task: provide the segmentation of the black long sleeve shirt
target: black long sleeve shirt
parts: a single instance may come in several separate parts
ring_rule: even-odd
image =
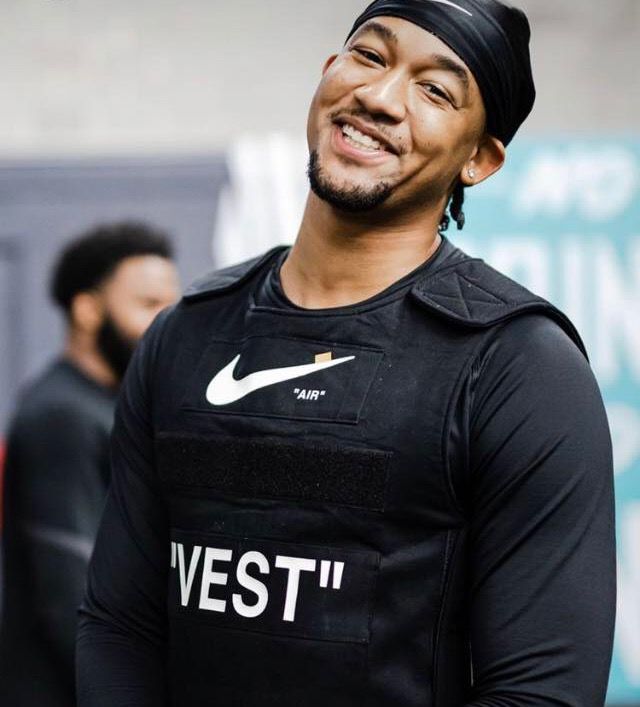
[[[78,610],[84,591],[87,570],[107,492],[109,473],[108,441],[115,407],[115,393],[93,382],[66,360],[59,360],[52,365],[24,391],[10,429],[5,474],[3,552],[3,604],[0,637],[0,694],[3,703],[13,707],[37,705],[70,705],[75,703],[75,642]]]
[[[463,342],[458,326],[438,319],[421,339],[418,314],[407,293],[417,278],[447,264],[458,252],[446,241],[435,259],[363,305],[320,312],[300,311],[284,299],[273,265],[262,279],[217,299],[181,305],[157,319],[130,367],[119,406],[112,446],[113,481],[91,569],[78,641],[79,704],[83,707],[185,705],[434,705],[445,707],[597,707],[603,704],[611,654],[615,599],[612,463],[608,427],[598,388],[585,357],[558,324],[540,313],[520,316],[494,327],[468,350],[454,386],[444,382]],[[248,367],[234,372],[234,380],[300,360],[298,348],[312,341],[318,354],[330,345],[340,357],[333,370],[255,390],[230,403],[216,403],[206,386],[239,349]],[[280,582],[285,543],[293,543],[286,555],[301,557],[295,620]],[[317,589],[322,557],[328,568],[319,586],[331,586],[329,571],[342,564],[344,606]],[[233,577],[235,564],[245,551],[255,564],[248,574],[266,587]],[[341,385],[333,408],[331,382]],[[232,604],[254,607],[258,618]],[[318,476],[314,487],[302,463]],[[272,608],[280,601],[286,607],[282,616]],[[209,550],[218,560],[204,567]],[[371,480],[386,478],[382,492]],[[454,342],[446,351],[435,341]]]

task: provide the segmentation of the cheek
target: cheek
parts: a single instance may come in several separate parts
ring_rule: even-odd
[[[346,91],[340,86],[341,82],[334,80],[328,75],[331,70],[331,68],[323,78],[311,102],[307,127],[307,136],[310,149],[316,149],[319,136],[322,130],[326,125],[328,116],[340,107],[340,100]]]
[[[464,163],[475,144],[475,131],[464,121],[459,117],[437,108],[430,108],[417,117],[414,122],[413,132],[414,145],[422,155],[432,160],[442,158],[451,164]]]
[[[418,108],[413,110],[413,128],[414,138],[421,144],[428,143],[435,147],[438,144],[448,144],[452,136],[456,131],[455,123],[451,116],[444,110],[424,102]]]
[[[419,191],[429,195],[444,193],[459,174],[471,150],[470,143],[461,124],[443,111],[432,109],[413,119],[411,130],[413,149],[406,163],[406,177]]]
[[[157,311],[138,305],[130,305],[120,310],[112,310],[112,316],[115,322],[125,336],[131,340],[138,341],[143,335],[157,313]]]
[[[131,335],[137,340],[141,339],[144,334],[162,308],[160,307],[151,309],[140,307],[133,312],[134,316],[131,323],[132,325]]]
[[[348,57],[337,59],[324,75],[318,87],[314,101],[318,106],[338,108],[337,103],[349,97],[352,91],[366,81],[360,68],[360,71]]]

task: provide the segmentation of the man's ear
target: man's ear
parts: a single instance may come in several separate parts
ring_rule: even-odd
[[[71,301],[70,314],[70,318],[72,325],[81,331],[86,333],[93,334],[101,327],[104,316],[104,307],[102,302],[97,293],[87,291],[76,294]]]
[[[333,54],[326,60],[323,66],[322,73],[323,76],[335,61],[339,55],[337,54]]]
[[[465,164],[460,174],[460,179],[465,186],[472,186],[480,183],[494,174],[503,166],[506,156],[506,151],[502,142],[498,139],[490,135],[485,134],[479,143],[470,159]]]

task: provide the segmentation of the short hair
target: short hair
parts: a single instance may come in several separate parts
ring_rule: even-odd
[[[92,228],[73,240],[62,250],[52,271],[50,286],[50,293],[53,300],[69,315],[73,298],[79,293],[93,290],[105,282],[113,273],[123,260],[134,256],[154,255],[169,259],[173,258],[173,249],[167,234],[143,222],[129,221],[122,222],[101,224]]]

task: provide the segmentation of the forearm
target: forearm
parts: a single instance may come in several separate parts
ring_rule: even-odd
[[[78,686],[77,695],[78,707],[161,707],[167,703],[165,671],[166,661],[164,647],[150,643],[90,614],[84,608],[81,612],[76,655]]]

